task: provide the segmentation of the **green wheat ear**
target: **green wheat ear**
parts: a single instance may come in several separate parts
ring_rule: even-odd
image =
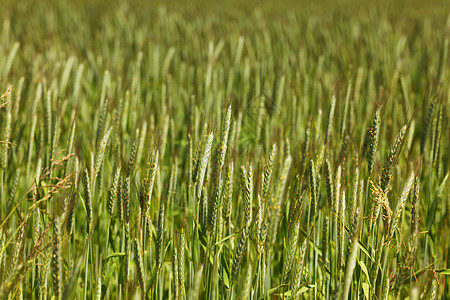
[[[351,191],[351,195],[349,207],[348,216],[349,220],[353,220],[355,215],[356,209],[359,203],[357,202],[359,201],[358,194],[359,174],[359,170],[357,166],[356,168],[353,175],[353,182]],[[350,247],[350,246],[351,245],[347,246]]]
[[[369,137],[370,135],[370,143],[368,155],[368,173],[371,174],[373,170],[374,161],[376,152],[378,147],[378,143],[380,126],[380,109],[378,108],[375,114],[371,127]]]
[[[101,300],[102,294],[102,277],[101,266],[100,264],[100,269],[97,279],[96,291],[95,292],[96,298],[94,299],[98,300]],[[65,297],[64,293],[63,296],[64,297]]]
[[[135,161],[137,152],[139,145],[139,138],[140,134],[139,133],[139,129],[137,129],[133,144],[132,145],[129,158],[126,174],[126,178],[130,176],[135,165]]]
[[[214,232],[216,228],[217,220],[217,216],[219,208],[221,205],[221,198],[223,181],[222,178],[219,178],[218,185],[215,190],[214,195],[208,206],[209,211],[208,214],[208,228],[210,232],[214,233]]]
[[[179,285],[179,274],[178,256],[178,252],[177,247],[174,246],[173,248],[172,263],[173,283],[174,293],[174,298],[177,299],[179,298],[179,294],[180,290]]]
[[[309,237],[308,237],[304,239],[302,244],[298,252],[296,260],[297,264],[296,263],[296,268],[292,276],[291,289],[294,295],[294,298],[297,298],[297,294],[300,288],[303,275],[303,271],[306,263],[307,246],[309,241]]]
[[[276,190],[275,194],[269,204],[267,204],[271,206],[270,213],[268,221],[269,226],[268,228],[266,242],[266,249],[270,249],[276,239],[280,218],[280,212],[282,208],[283,197],[286,186],[289,171],[291,167],[292,159],[290,155],[285,158],[284,163],[279,175],[279,179],[277,183]]]
[[[430,104],[425,120],[424,120],[422,132],[420,142],[420,153],[423,154],[425,150],[425,147],[429,131],[430,126],[434,113],[437,101],[437,98],[433,98]]]
[[[75,189],[74,189],[69,197],[69,200],[67,208],[65,212],[66,219],[65,224],[66,222],[66,232],[70,235],[72,234],[74,219],[74,217],[78,200],[78,196]]]
[[[414,181],[414,173],[411,173],[403,190],[400,196],[400,198],[398,202],[397,201],[397,206],[394,214],[395,216],[391,225],[390,230],[389,237],[392,237],[393,233],[397,228],[398,223],[402,215],[405,205],[406,201],[408,198],[409,193],[413,185]]]
[[[62,266],[61,249],[62,236],[61,233],[61,223],[59,219],[54,220],[53,232],[53,246],[51,263],[52,267],[52,271],[53,289],[56,299],[61,299],[62,295],[62,278],[63,274],[62,272],[63,264]]]
[[[248,168],[248,171],[246,175],[245,173],[245,169],[242,170],[244,170],[243,179],[244,183],[243,183],[244,205],[244,214],[245,226],[250,226],[251,221],[252,223],[253,211],[252,207],[253,205],[253,168],[251,164],[250,164]]]
[[[405,124],[400,131],[389,152],[384,165],[381,176],[380,181],[380,186],[385,193],[388,188],[392,176],[393,170],[398,160],[403,143],[407,127]]]
[[[325,161],[325,172],[326,188],[328,201],[329,205],[334,212],[334,200],[335,202],[334,193],[334,186],[331,167],[329,160],[328,161],[328,157]]]
[[[347,252],[347,256],[345,264],[344,281],[344,285],[342,295],[342,299],[348,299],[350,288],[352,282],[352,278],[356,265],[358,250],[358,240],[362,223],[362,221],[359,205],[356,209],[355,215],[353,219],[353,222],[349,244],[349,248]]]
[[[213,133],[211,132],[208,136],[205,147],[202,152],[199,164],[199,171],[197,175],[198,175],[196,182],[197,182],[197,198],[200,198],[205,177],[206,169],[209,162],[209,157],[210,157],[213,139]]]
[[[329,140],[333,123],[335,106],[336,102],[336,99],[334,95],[332,95],[330,105],[327,122],[326,128],[326,132],[325,137],[324,144],[327,144]]]
[[[215,173],[214,171],[215,176],[214,180],[217,180],[219,178],[223,168],[227,151],[228,139],[231,122],[231,106],[229,106],[227,110],[227,111],[222,129],[220,140],[216,153],[216,158]]]
[[[109,215],[110,218],[112,218],[117,200],[119,191],[119,184],[121,172],[121,169],[120,164],[116,169],[115,175],[114,176],[112,185],[109,191],[109,196],[107,206],[107,211]]]
[[[1,169],[5,170],[7,168],[8,160],[8,153],[10,140],[11,134],[11,128],[12,116],[10,111],[8,110],[6,118],[5,130],[5,134],[3,139],[4,143],[2,146],[1,159]]]
[[[230,280],[232,285],[234,284],[236,279],[239,274],[239,273],[241,266],[241,262],[246,248],[248,237],[249,237],[248,232],[249,228],[245,225],[241,233],[238,244],[235,250],[233,257],[231,271],[231,276]]]
[[[228,167],[227,174],[225,179],[223,195],[222,204],[223,202],[223,212],[222,216],[225,223],[229,224],[231,217],[232,206],[233,188],[233,163],[231,162]]]
[[[436,171],[436,177],[439,178],[440,172],[440,162],[441,142],[442,122],[443,122],[442,115],[442,106],[439,106],[437,114],[437,118],[436,123],[434,136],[433,147],[432,165],[433,167]]]
[[[99,175],[99,174],[104,162],[104,158],[107,146],[111,132],[111,127],[104,136],[100,143],[99,149],[96,156],[96,160],[94,170],[95,170],[94,179],[94,183]]]
[[[283,264],[282,279],[282,283],[284,283],[289,284],[288,280],[289,280],[292,267],[297,249],[297,243],[299,235],[300,225],[298,221],[294,226],[289,235],[289,241],[288,246],[285,253],[285,259]]]
[[[133,246],[134,254],[134,259],[136,266],[137,277],[142,290],[145,294],[146,289],[145,286],[145,273],[143,265],[143,261],[142,250],[139,240],[135,238],[133,243],[134,247]]]
[[[263,211],[264,209],[260,195],[258,193],[257,197],[256,208],[257,212],[256,216],[254,229],[255,233],[257,246],[256,247],[258,258],[261,256],[264,250],[264,241],[262,237],[262,233],[263,219],[264,213]]]

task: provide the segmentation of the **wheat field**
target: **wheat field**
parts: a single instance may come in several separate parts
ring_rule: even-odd
[[[5,1],[0,17],[0,299],[442,299],[450,299],[450,254],[449,127],[450,81],[450,3],[436,0],[415,9],[380,1],[374,7],[363,1],[352,11],[350,2],[330,4],[286,1],[239,4],[238,0],[221,3],[171,1],[164,3],[84,1]]]

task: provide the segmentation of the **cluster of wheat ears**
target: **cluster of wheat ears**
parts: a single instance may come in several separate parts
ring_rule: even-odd
[[[412,33],[373,11],[366,16],[325,15],[321,17],[303,16],[287,12],[283,18],[267,19],[260,11],[238,18],[217,14],[196,18],[158,8],[141,15],[127,5],[92,14],[67,4],[15,12],[23,17],[16,21],[14,15],[2,20],[0,35],[0,83],[4,92],[0,104],[0,299],[397,299],[450,298],[449,267],[450,198],[448,189],[450,76],[448,56],[450,21],[438,27],[426,18],[415,23]]]

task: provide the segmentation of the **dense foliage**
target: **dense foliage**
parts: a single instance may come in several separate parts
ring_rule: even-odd
[[[357,15],[338,10],[317,15],[287,11],[268,16],[267,8],[243,14],[204,12],[197,15],[169,8],[95,3],[90,7],[82,2],[53,4],[47,1],[33,7],[6,4],[0,32],[0,129],[0,299],[198,299],[348,299],[450,298],[449,277],[450,198],[448,189],[450,76],[449,49],[450,22],[434,22],[428,17],[391,20],[377,10],[361,10]]]

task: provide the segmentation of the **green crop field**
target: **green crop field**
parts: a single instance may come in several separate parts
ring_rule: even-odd
[[[253,299],[450,299],[450,191],[449,184],[450,142],[449,110],[450,104],[450,0],[308,1],[304,0],[258,1],[169,1],[3,0],[0,15],[0,299]]]

